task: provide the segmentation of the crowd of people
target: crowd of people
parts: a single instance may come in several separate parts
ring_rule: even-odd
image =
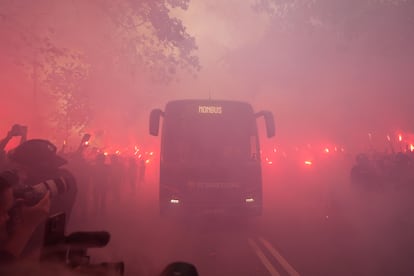
[[[36,267],[43,267],[42,259],[45,255],[45,239],[52,240],[57,237],[46,237],[45,233],[64,232],[58,225],[50,225],[51,218],[55,218],[60,214],[64,214],[64,218],[69,221],[74,217],[84,216],[88,218],[106,214],[108,205],[113,206],[121,204],[122,191],[126,190],[132,201],[145,179],[145,162],[141,162],[133,157],[125,158],[116,154],[110,155],[97,152],[93,159],[85,158],[84,153],[84,143],[74,152],[58,154],[57,146],[45,139],[27,139],[27,127],[15,124],[8,132],[5,138],[0,141],[0,275],[44,275],[47,271],[39,269],[22,270],[19,264],[29,260],[35,263]],[[195,267],[188,263],[177,262],[169,264],[160,275],[198,275]],[[77,270],[73,263],[68,265],[67,260],[61,263],[67,270],[52,273],[52,275],[77,275],[86,271]],[[101,270],[94,269],[90,275],[106,275],[115,271],[107,269],[108,265],[103,265]],[[13,137],[20,137],[20,142],[18,146],[8,151],[5,150],[6,146]],[[65,255],[61,256],[62,252],[56,251],[60,254],[57,259],[65,259]],[[122,275],[124,269],[119,269],[116,275]],[[75,240],[82,236],[75,236]]]
[[[68,167],[75,175],[78,183],[83,184],[78,186],[79,192],[78,194],[76,210],[80,211],[76,214],[84,217],[80,219],[92,216],[103,216],[107,215],[108,205],[117,210],[123,200],[127,200],[132,201],[136,200],[138,190],[143,187],[145,182],[146,166],[145,160],[136,158],[135,156],[125,156],[117,154],[107,154],[103,152],[97,152],[87,157],[83,154],[84,143],[82,143],[76,152],[61,153],[68,161]]]
[[[366,153],[357,154],[356,161],[351,170],[350,176],[352,185],[357,188],[368,190],[395,189],[400,189],[414,186],[414,153],[408,149],[404,151],[394,152],[386,152],[380,153],[375,151]]]

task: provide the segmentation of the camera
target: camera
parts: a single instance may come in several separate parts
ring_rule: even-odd
[[[68,191],[70,189],[69,180],[64,177],[63,176],[49,179],[34,185],[24,185],[19,183],[19,177],[17,172],[11,170],[0,173],[0,181],[6,181],[12,186],[13,190],[14,197],[17,199],[22,199],[24,204],[28,206],[33,206],[37,204],[45,195],[49,190],[51,198],[53,198]]]
[[[19,182],[19,178],[17,173],[13,171],[9,170],[7,170],[0,173],[0,182],[9,184],[7,186],[15,187]]]
[[[50,179],[34,185],[17,185],[14,189],[14,197],[18,199],[23,199],[24,204],[28,206],[33,206],[37,204],[45,195],[49,190],[50,194],[50,197],[53,198],[64,193],[68,191],[69,189],[68,181],[63,177],[56,178]]]
[[[40,260],[43,262],[55,262],[64,264],[74,270],[85,274],[98,275],[124,275],[124,271],[125,267],[123,262],[105,262],[94,264],[90,262],[90,256],[86,255],[89,248],[96,248],[105,247],[108,243],[110,239],[110,234],[105,231],[74,232],[66,236],[65,233],[65,213],[60,213],[50,217],[47,221],[45,230],[43,247]]]

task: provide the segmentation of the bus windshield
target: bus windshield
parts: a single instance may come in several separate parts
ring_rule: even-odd
[[[258,139],[254,116],[245,116],[241,119],[238,117],[213,114],[196,114],[196,116],[186,116],[182,116],[170,117],[165,120],[164,135],[165,139],[163,144],[164,148],[164,153],[163,160],[167,162],[202,163],[221,163],[253,161],[258,160]]]

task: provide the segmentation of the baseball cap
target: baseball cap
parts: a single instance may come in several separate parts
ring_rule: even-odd
[[[8,156],[10,160],[16,163],[30,167],[59,167],[67,163],[67,160],[60,156],[56,154],[57,149],[55,145],[48,140],[40,139],[32,139],[26,141],[10,151],[9,150]]]

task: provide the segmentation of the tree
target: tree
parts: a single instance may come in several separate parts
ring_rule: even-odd
[[[37,0],[16,1],[0,0],[0,35],[2,39],[0,46],[4,56],[11,57],[34,81],[33,96],[35,104],[40,104],[39,96],[45,98],[48,104],[53,102],[52,109],[53,116],[49,116],[55,124],[65,129],[79,128],[87,124],[94,111],[87,99],[98,97],[106,97],[100,91],[122,95],[123,91],[105,91],[105,84],[93,80],[102,80],[107,81],[129,75],[132,82],[138,76],[146,75],[151,80],[164,83],[172,81],[181,70],[195,74],[200,68],[198,58],[194,53],[197,48],[194,37],[187,33],[181,21],[170,14],[173,9],[187,9],[190,0],[93,0],[89,1],[77,0],[69,1]]]
[[[330,33],[339,42],[348,42],[369,35],[371,40],[374,36],[388,45],[393,42],[400,43],[402,39],[411,39],[410,44],[412,44],[413,34],[410,27],[414,22],[414,2],[403,0],[296,0],[292,1],[286,0],[254,0],[254,8],[258,11],[267,13],[285,29],[296,30],[300,29],[305,33],[312,33],[316,31],[322,31],[326,33]]]

